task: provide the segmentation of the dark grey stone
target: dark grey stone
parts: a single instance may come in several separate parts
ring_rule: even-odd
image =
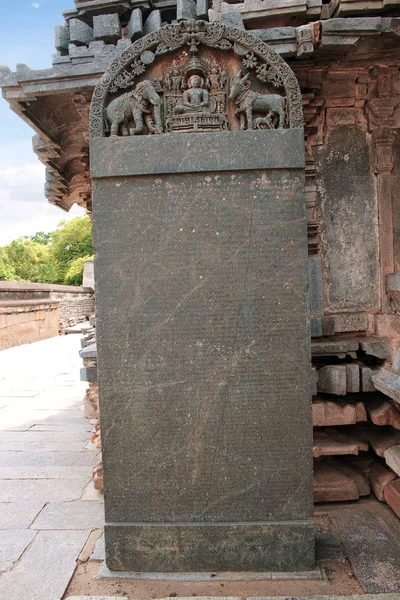
[[[283,571],[309,570],[314,566],[314,552],[309,550],[314,548],[314,531],[313,522],[282,522],[276,523],[205,523],[188,525],[172,524],[160,525],[105,524],[106,565],[111,569],[117,571],[124,570],[157,572],[184,571],[235,571],[239,570],[258,571],[266,570]]]
[[[177,0],[177,21],[189,20],[198,18],[197,17],[196,4],[195,0]]]
[[[225,25],[229,27],[233,27],[241,29],[245,29],[242,16],[240,12],[238,11],[231,11],[233,12],[222,13],[221,16],[221,22]]]
[[[366,593],[400,592],[400,556],[397,545],[372,513],[367,510],[357,509],[353,508],[334,511],[331,517],[338,531],[358,580]]]
[[[132,11],[127,27],[126,32],[127,36],[132,42],[139,38],[143,35],[143,20],[141,8],[137,8]]]
[[[101,40],[107,43],[111,43],[115,44],[121,37],[121,33],[122,33],[120,21],[118,14],[108,14],[98,15],[93,17],[93,35],[95,40]]]
[[[200,19],[204,20],[208,20],[208,16],[209,2],[208,0],[196,0],[196,10],[197,18]]]
[[[310,287],[310,312],[312,317],[321,317],[324,313],[323,289],[322,278],[322,273],[321,256],[309,256],[308,260]]]
[[[149,15],[146,20],[143,27],[143,35],[146,35],[151,32],[158,29],[162,26],[161,12],[158,10],[153,10]]]
[[[88,45],[93,39],[93,28],[84,22],[79,19],[74,18],[69,20],[70,38],[71,43],[78,45]]]
[[[79,354],[82,359],[95,358],[97,357],[97,348],[96,343],[92,343],[81,350]]]
[[[92,382],[96,382],[97,380],[97,367],[92,366],[90,367],[85,367],[80,369],[80,380],[83,381]]]
[[[70,40],[70,32],[68,26],[55,26],[55,46],[56,50],[64,54],[68,52],[68,47]]]
[[[291,570],[312,568],[313,560],[310,358],[307,295],[308,279],[304,189],[304,146],[302,130],[144,136],[94,140],[90,147],[94,182],[94,226],[98,356],[105,490],[107,564],[113,569],[137,571],[210,570]]]

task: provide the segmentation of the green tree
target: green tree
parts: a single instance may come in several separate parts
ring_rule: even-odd
[[[71,262],[67,271],[64,278],[64,283],[67,285],[82,285],[83,277],[84,265],[86,260],[93,260],[93,256],[84,256],[86,257],[81,257]]]
[[[57,274],[56,283],[64,283],[66,274],[72,262],[79,258],[91,256],[93,254],[92,239],[92,226],[89,217],[77,217],[68,222],[61,222],[56,231],[51,234],[51,243],[50,247],[52,255],[57,266]]]
[[[20,279],[16,274],[15,270],[8,256],[7,252],[5,248],[0,248],[0,281],[16,281]]]
[[[46,233],[41,231],[36,233],[32,236],[29,236],[29,239],[34,242],[45,245],[48,245],[51,241],[52,232],[50,232]]]
[[[19,238],[11,243],[3,249],[6,253],[8,261],[17,277],[21,280],[29,282],[36,282],[49,283],[53,282],[57,275],[57,266],[52,256],[50,247],[34,242],[27,238]]]

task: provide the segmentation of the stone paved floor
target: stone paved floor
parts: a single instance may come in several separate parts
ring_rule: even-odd
[[[94,490],[91,481],[91,471],[97,454],[90,440],[91,425],[83,416],[83,400],[86,384],[79,381],[79,370],[82,365],[79,355],[80,335],[68,335],[5,350],[0,353],[0,600],[59,600],[63,595],[76,566],[78,557],[93,545],[103,522],[102,496]]]

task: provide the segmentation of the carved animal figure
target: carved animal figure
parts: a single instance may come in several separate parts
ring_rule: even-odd
[[[146,125],[149,132],[157,134],[163,133],[161,117],[161,99],[156,90],[153,82],[148,80],[139,83],[134,90],[126,93],[111,101],[106,110],[106,118],[110,125],[110,133],[112,136],[124,135],[134,135],[146,133]],[[154,115],[154,123],[153,121],[151,111],[152,107]]]
[[[265,118],[273,122],[275,115],[278,117],[278,129],[284,128],[286,114],[284,97],[277,94],[260,94],[250,89],[249,73],[242,77],[240,70],[236,76],[232,78],[229,98],[234,100],[237,107],[235,113],[239,115],[240,121],[240,128],[245,130],[247,122],[247,129],[253,129],[253,113],[256,113],[267,116]]]

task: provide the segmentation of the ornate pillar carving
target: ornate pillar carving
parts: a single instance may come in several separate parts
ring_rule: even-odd
[[[392,131],[394,110],[399,102],[399,98],[391,95],[391,76],[390,69],[378,69],[376,73],[375,86],[375,92],[378,96],[369,100],[368,105],[370,131],[371,129],[375,164],[376,186],[378,209],[379,242],[380,254],[380,273],[381,313],[386,314],[392,313],[393,309],[387,296],[387,276],[394,272],[394,257],[393,246],[394,240],[393,223],[392,181],[393,159],[393,148],[394,136]]]

